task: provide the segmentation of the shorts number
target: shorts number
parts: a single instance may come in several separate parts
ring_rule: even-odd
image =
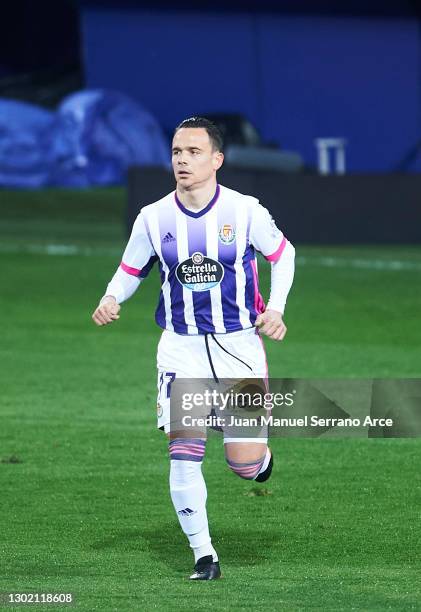
[[[175,381],[176,374],[171,372],[164,372],[160,374],[159,385],[159,396],[162,397],[170,398],[171,388],[171,384]]]

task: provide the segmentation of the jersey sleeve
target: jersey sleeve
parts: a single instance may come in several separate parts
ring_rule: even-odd
[[[134,224],[131,235],[124,252],[120,267],[127,274],[137,277],[141,279],[146,277],[150,271],[153,265],[158,258],[155,252],[148,233],[146,223],[144,216],[141,211]]]
[[[276,225],[268,210],[258,202],[253,208],[252,213],[249,238],[251,244],[269,261],[273,263],[279,260],[287,244],[287,240],[280,229]]]
[[[113,296],[119,304],[130,298],[137,289],[140,283],[149,273],[158,258],[149,237],[145,220],[141,212],[134,223],[131,235],[124,252],[122,260],[119,267],[108,285],[104,297]]]
[[[271,264],[271,285],[269,301],[266,308],[275,310],[284,314],[287,298],[293,282],[294,276],[294,268],[295,250],[292,244],[287,241],[283,254],[277,261]]]

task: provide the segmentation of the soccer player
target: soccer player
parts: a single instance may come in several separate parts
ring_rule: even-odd
[[[221,574],[217,553],[211,542],[206,509],[207,491],[201,468],[206,442],[206,434],[189,437],[170,428],[170,408],[171,383],[177,378],[230,379],[267,378],[267,364],[261,333],[278,342],[283,339],[287,330],[282,317],[294,274],[294,248],[275,224],[268,211],[254,198],[217,184],[216,173],[223,163],[222,138],[216,126],[206,119],[195,117],[185,120],[175,129],[172,145],[172,162],[177,190],[142,209],[136,220],[121,263],[92,317],[97,326],[107,325],[119,319],[120,305],[134,293],[157,261],[162,282],[155,322],[164,329],[158,347],[158,427],[166,432],[169,438],[170,472],[170,494],[180,524],[194,552],[195,566],[191,579],[206,580],[219,578]],[[224,436],[224,448],[228,467],[241,478],[262,482],[268,479],[272,471],[273,459],[265,437],[240,438]],[[259,293],[256,250],[271,263],[271,288],[267,307]]]

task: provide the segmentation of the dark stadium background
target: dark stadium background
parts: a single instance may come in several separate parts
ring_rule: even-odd
[[[0,337],[0,530],[2,534],[0,592],[73,593],[79,610],[241,610],[255,606],[287,610],[420,610],[420,439],[355,439],[327,436],[315,440],[275,439],[276,472],[264,490],[234,478],[225,468],[219,437],[209,441],[205,465],[212,535],[224,560],[224,580],[207,586],[186,582],[191,560],[168,497],[166,441],[155,430],[155,348],[161,331],[152,322],[160,281],[153,273],[122,311],[121,321],[105,329],[96,329],[89,318],[120,258],[127,234],[138,208],[173,188],[171,174],[163,168],[133,167],[123,184],[90,188],[0,189],[0,302],[4,320]],[[69,94],[88,87],[121,91],[146,107],[160,123],[168,140],[176,122],[196,113],[241,113],[256,127],[268,149],[295,152],[304,160],[300,173],[225,166],[220,182],[261,197],[297,249],[296,277],[285,316],[289,332],[282,345],[265,342],[272,376],[331,379],[420,378],[421,348],[421,161],[421,8],[417,1],[347,1],[175,2],[18,0],[3,3],[0,24],[0,98],[25,101],[53,110]],[[328,136],[346,138],[346,175],[319,176],[314,138]],[[262,261],[259,268],[263,295],[268,293],[270,272]]]

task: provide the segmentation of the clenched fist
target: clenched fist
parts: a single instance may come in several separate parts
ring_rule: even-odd
[[[287,328],[283,321],[282,313],[274,310],[268,309],[263,313],[258,315],[256,319],[255,326],[259,328],[262,333],[263,333],[273,340],[281,341],[286,336]]]
[[[94,312],[92,318],[96,325],[100,326],[109,324],[116,320],[120,318],[119,312],[121,307],[116,301],[114,297],[110,296],[106,296],[101,302]]]

